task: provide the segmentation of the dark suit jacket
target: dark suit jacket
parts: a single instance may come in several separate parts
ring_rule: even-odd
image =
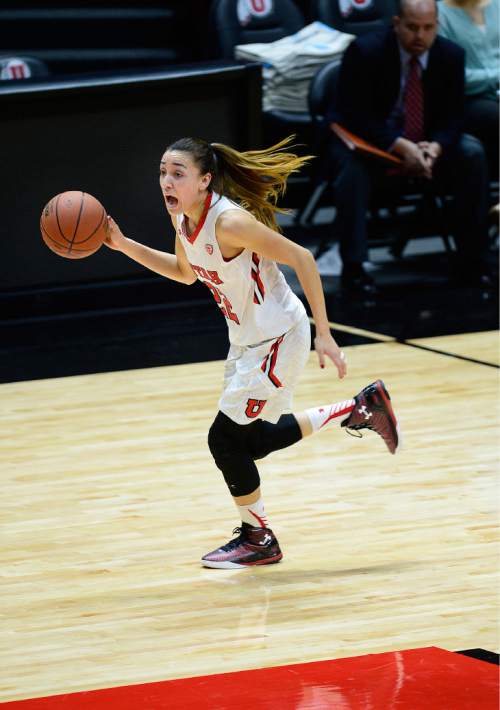
[[[338,79],[337,90],[331,100],[327,117],[328,121],[336,121],[383,149],[388,149],[402,132],[402,126],[398,129],[388,119],[396,104],[400,92],[401,64],[398,43],[395,31],[391,28],[381,32],[365,34],[353,41],[344,54]],[[424,98],[424,120],[425,140],[436,141],[445,149],[457,141],[462,129],[464,98],[464,65],[465,53],[458,45],[438,35],[429,52],[427,68],[422,75]]]

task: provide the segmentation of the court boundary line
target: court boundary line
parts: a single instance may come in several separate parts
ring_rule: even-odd
[[[328,324],[331,329],[356,335],[358,335],[382,342],[398,342],[395,337],[380,333],[356,327],[329,321]],[[315,326],[315,322],[313,318],[309,316],[309,322]]]
[[[500,369],[500,365],[498,364],[459,354],[446,351],[412,342],[411,340],[401,339],[381,333],[334,322],[329,321],[328,324],[331,329],[365,337],[378,342],[391,342],[445,356],[489,367],[496,369]],[[312,325],[316,325],[314,319],[309,316],[309,321]]]
[[[458,359],[468,362],[494,368],[496,369],[500,369],[500,365],[490,362],[458,354],[453,353],[411,342],[411,341],[402,340],[400,341],[396,341],[406,346],[424,350],[441,355]]]

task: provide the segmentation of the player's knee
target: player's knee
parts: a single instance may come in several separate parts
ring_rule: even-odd
[[[272,446],[271,431],[274,426],[262,420],[258,420],[249,425],[247,440],[247,444],[250,456],[254,460],[262,459],[272,451]]]
[[[247,439],[249,452],[254,460],[262,459],[272,452],[292,445],[302,438],[302,433],[295,417],[291,414],[283,414],[275,425],[266,421],[260,420],[251,425],[254,429],[250,431]]]
[[[240,425],[234,422],[220,411],[210,428],[208,436],[208,444],[213,457],[221,471],[227,463],[243,456],[248,456],[253,460],[263,458],[272,450],[271,432],[267,430],[276,428],[260,419],[246,425]]]
[[[258,488],[260,484],[260,478],[256,467],[245,443],[245,427],[235,423],[220,411],[209,430],[208,439],[208,444],[216,465],[221,471],[231,494],[236,497],[248,495]]]
[[[241,447],[240,437],[237,429],[237,425],[220,411],[216,417],[209,430],[208,437],[208,445],[217,466],[222,469],[222,467],[226,462],[231,460]]]

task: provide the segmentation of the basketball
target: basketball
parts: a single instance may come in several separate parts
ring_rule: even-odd
[[[66,191],[53,197],[43,209],[40,220],[40,226],[42,237],[46,245],[55,253],[66,258],[77,259],[86,257],[96,252],[101,246],[105,239],[107,232],[107,220],[106,211],[100,202],[90,194],[80,191]]]

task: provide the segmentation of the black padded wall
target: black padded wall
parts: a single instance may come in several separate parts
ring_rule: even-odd
[[[122,255],[103,248],[93,256],[80,260],[69,260],[56,256],[43,244],[39,231],[39,216],[44,205],[54,194],[71,189],[81,189],[96,196],[120,225],[124,233],[157,248],[171,249],[173,245],[172,228],[158,186],[158,165],[165,146],[174,139],[186,135],[197,135],[212,141],[226,142],[243,149],[258,147],[260,140],[260,67],[255,65],[230,65],[185,71],[94,80],[72,84],[9,85],[0,89],[0,123],[3,137],[0,142],[2,219],[0,225],[2,249],[0,259],[0,294],[21,288],[32,288],[115,279],[144,273],[144,269]]]

